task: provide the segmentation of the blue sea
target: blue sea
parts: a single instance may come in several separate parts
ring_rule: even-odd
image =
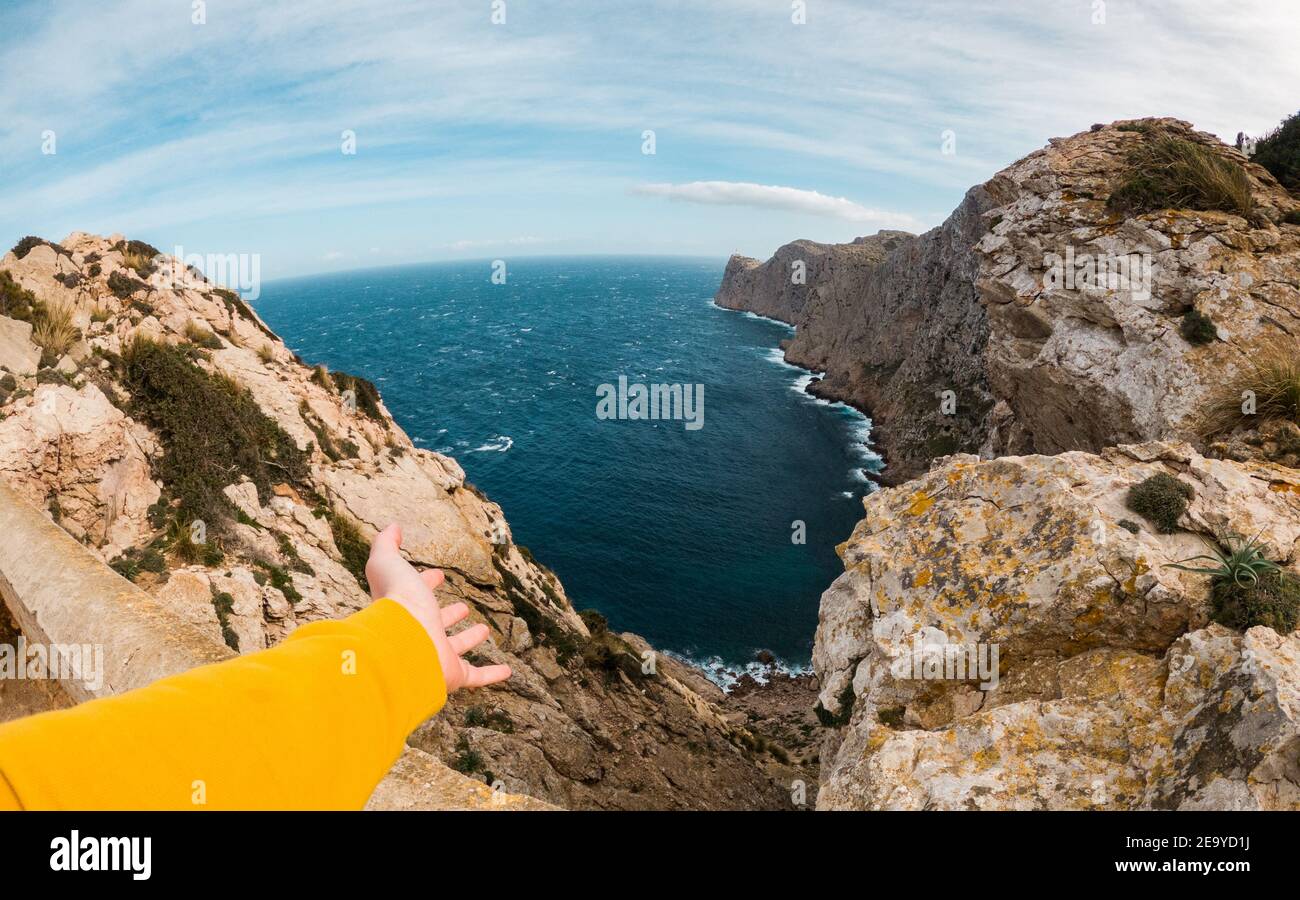
[[[390,411],[418,445],[456,457],[472,481],[503,507],[517,541],[558,574],[576,608],[596,608],[619,630],[632,630],[663,649],[706,666],[722,684],[767,649],[792,671],[809,664],[820,594],[842,570],[833,548],[850,534],[879,461],[867,445],[870,421],[853,409],[816,400],[802,391],[810,375],[783,362],[777,344],[793,332],[783,324],[712,305],[726,261],[691,258],[520,258],[509,262],[504,285],[492,283],[490,261],[416,265],[283,280],[264,285],[256,309],[304,360],[364,376],[377,384]],[[615,384],[622,375],[629,383],[703,385],[703,427],[690,431],[682,421],[609,420],[596,417],[598,385]],[[794,542],[801,521],[806,543]]]

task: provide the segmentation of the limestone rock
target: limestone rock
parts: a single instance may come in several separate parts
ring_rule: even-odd
[[[65,385],[39,384],[32,396],[11,402],[6,410],[9,414],[0,423],[0,475],[34,505],[56,509],[65,527],[72,525],[108,559],[140,540],[149,530],[146,511],[161,495],[158,486],[152,479],[149,460],[158,451],[153,435],[123,414],[93,383],[76,390]]]
[[[31,340],[32,326],[26,322],[0,316],[0,368],[16,374],[29,374],[35,372],[39,363],[41,351]]]
[[[1085,453],[980,460],[970,455],[951,457],[914,482],[866,497],[866,516],[840,550],[847,570],[824,595],[813,660],[822,687],[818,702],[844,726],[823,744],[821,808],[1300,808],[1300,721],[1300,634],[1282,636],[1259,626],[1242,635],[1208,623],[1208,578],[1168,566],[1206,550],[1202,538],[1262,535],[1269,557],[1295,567],[1300,560],[1300,472],[1270,463],[1206,459],[1184,444],[1156,443]],[[1159,471],[1174,475],[1195,490],[1177,534],[1159,534],[1124,505],[1128,487]],[[989,671],[925,669],[946,647],[998,652]],[[1118,523],[1139,519],[1137,534]]]

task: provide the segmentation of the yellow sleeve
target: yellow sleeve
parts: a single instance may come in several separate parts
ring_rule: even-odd
[[[446,703],[445,687],[435,648],[421,624],[395,601],[383,599],[344,620],[306,624],[275,648],[187,671],[125,694],[0,725],[0,809],[359,809],[400,754],[407,734]]]

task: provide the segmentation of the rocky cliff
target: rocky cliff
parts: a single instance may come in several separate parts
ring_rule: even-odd
[[[1300,333],[1300,230],[1294,214],[1300,205],[1269,173],[1212,137],[1176,119],[1119,122],[1051,142],[970,191],[946,223],[920,237],[892,231],[839,246],[800,241],[784,246],[767,263],[733,256],[716,297],[718,305],[778,318],[798,327],[785,353],[789,361],[826,374],[810,388],[820,396],[848,401],[872,415],[889,480],[895,483],[922,472],[930,460],[959,450],[993,455],[1078,449],[1097,450],[1117,443],[1190,437],[1205,397],[1271,339],[1289,340]],[[1251,212],[1181,207],[1134,212],[1110,201],[1132,178],[1132,155],[1156,135],[1189,142],[1242,171]],[[1209,338],[1194,344],[1183,332],[1189,310],[1208,320]],[[804,284],[795,280],[796,262],[802,262]]]
[[[515,676],[497,688],[458,695],[410,741],[478,780],[570,808],[789,808],[789,772],[767,743],[721,706],[722,694],[698,673],[574,610],[559,580],[514,541],[500,508],[469,484],[455,460],[413,446],[368,381],[300,361],[240,297],[140,242],[75,233],[58,244],[28,238],[0,260],[0,477],[82,544],[186,620],[241,653],[273,645],[306,621],[347,615],[367,603],[363,569],[368,538],[391,520],[404,525],[404,550],[415,564],[445,570],[444,603],[463,599],[493,633],[478,655],[511,665]]]
[[[823,736],[819,809],[1300,808],[1300,383],[1300,204],[1262,168],[1184,122],[1160,119],[1116,123],[1055,141],[975,187],[944,225],[918,237],[888,231],[844,245],[788,244],[766,263],[733,257],[715,302],[794,323],[786,359],[826,374],[811,390],[869,411],[894,484],[864,499],[865,516],[839,550],[846,570],[823,595],[814,653]]]
[[[1258,625],[1241,632],[1210,621],[1213,607],[1208,577],[1170,567],[1229,535],[1263,535],[1264,555],[1293,566],[1300,558],[1300,471],[1270,463],[1206,459],[1184,444],[1148,443],[1104,451],[982,460],[970,455],[954,455],[913,482],[868,497],[865,517],[841,550],[847,570],[823,596],[813,664],[822,680],[820,703],[841,724],[825,740],[819,808],[997,809],[1070,808],[1300,808],[1300,635]],[[1167,534],[1128,508],[1128,490],[1158,472],[1184,483],[1189,499],[1176,532]],[[980,673],[971,662],[963,672],[938,668],[944,656],[997,647],[997,658]]]

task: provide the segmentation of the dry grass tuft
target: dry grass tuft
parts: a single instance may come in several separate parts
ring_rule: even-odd
[[[56,359],[66,353],[79,338],[79,332],[73,322],[73,309],[69,304],[43,304],[33,328],[32,341],[45,351],[44,355]]]
[[[1198,429],[1206,438],[1229,432],[1241,425],[1254,425],[1270,419],[1282,419],[1300,424],[1300,346],[1289,342],[1280,342],[1266,346],[1250,359],[1245,369],[1213,395],[1202,414]]]
[[[1253,208],[1250,178],[1241,165],[1200,144],[1166,134],[1153,134],[1140,142],[1130,155],[1128,177],[1113,193],[1109,201],[1111,207],[1125,212],[1144,213],[1170,209],[1216,210],[1248,216]]]

